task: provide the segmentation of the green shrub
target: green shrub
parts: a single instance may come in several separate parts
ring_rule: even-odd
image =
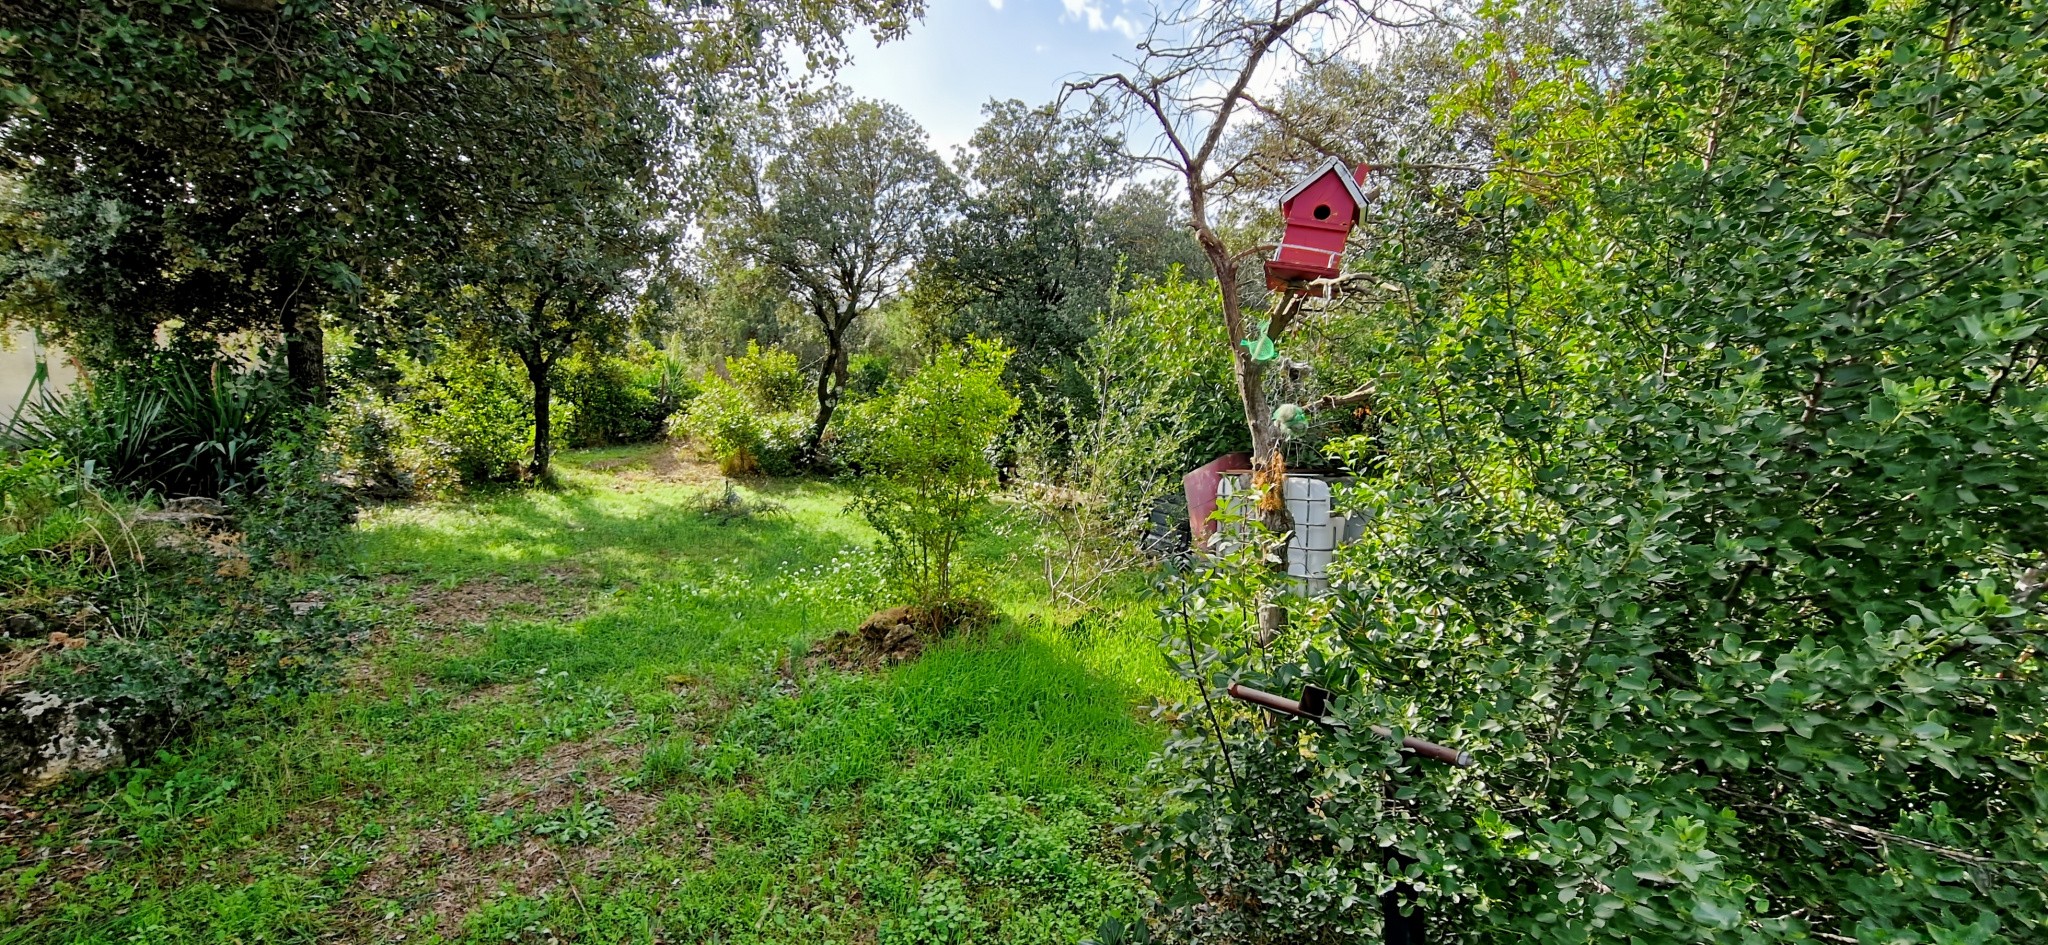
[[[76,467],[48,451],[8,452],[0,462],[0,535],[38,546],[50,543],[36,538],[47,529],[54,529],[57,534],[68,534],[69,529],[58,523],[59,513],[75,504],[77,495],[84,487],[85,480]]]
[[[770,412],[782,412],[800,409],[805,406],[809,392],[809,385],[794,353],[771,347],[763,349],[755,342],[749,340],[746,355],[725,360],[733,384],[759,409]]]
[[[165,708],[186,723],[236,706],[319,690],[334,680],[340,656],[360,637],[361,628],[330,606],[303,607],[292,584],[238,569],[222,569],[203,559],[180,566],[164,561],[170,554],[158,550],[149,568],[133,570],[102,590],[102,599],[123,607],[125,629],[119,634],[98,635],[91,645],[47,657],[34,671],[35,685],[69,696],[132,700],[139,705]],[[198,553],[177,553],[202,559]]]
[[[1130,474],[1146,478],[1177,477],[1223,454],[1249,448],[1248,432],[1237,394],[1214,280],[1188,280],[1177,266],[1159,280],[1143,279],[1116,297],[1108,311],[1099,315],[1094,334],[1082,350],[1078,376],[1064,418],[1075,440],[1068,448],[1080,453],[1100,448],[1084,441],[1092,435],[1122,436],[1117,427],[1154,442],[1129,454]],[[1102,421],[1112,429],[1089,430]],[[1142,423],[1129,419],[1139,413],[1148,418]],[[1157,424],[1165,427],[1154,431],[1138,428]]]
[[[297,415],[280,383],[266,370],[243,371],[228,363],[208,365],[143,366],[107,375],[68,394],[47,393],[14,422],[7,438],[14,448],[49,451],[81,465],[89,465],[98,480],[141,494],[219,496],[253,473],[272,441],[290,429]]]
[[[1080,352],[1077,377],[1081,383],[1056,423],[1028,421],[1016,442],[1022,478],[1062,488],[1029,491],[1029,506],[1042,524],[1039,540],[1050,596],[1072,603],[1087,603],[1103,580],[1141,564],[1149,558],[1140,541],[1156,501],[1181,493],[1184,472],[1232,449],[1249,448],[1242,414],[1236,399],[1214,282],[1187,282],[1177,268],[1161,281],[1141,281],[1098,317],[1092,337]]]
[[[641,343],[634,346],[625,357],[580,354],[565,361],[557,391],[567,409],[563,419],[564,441],[574,448],[648,442],[661,438],[667,421],[695,392],[680,361]]]
[[[843,404],[835,411],[832,426],[821,443],[824,464],[841,472],[859,474],[864,456],[869,452],[874,434],[882,428],[883,418],[890,407],[889,398],[884,396]]]
[[[859,402],[873,399],[886,392],[894,378],[891,360],[886,356],[866,353],[855,355],[850,359],[846,395],[851,402]]]
[[[617,357],[580,354],[563,361],[555,393],[567,408],[561,415],[561,434],[564,444],[574,449],[637,442],[657,436],[661,428],[659,420],[649,423],[646,416],[657,409],[653,393],[637,384],[632,365]]]
[[[725,475],[742,475],[760,471],[764,434],[764,417],[762,411],[737,387],[720,379],[712,379],[693,402],[685,418],[683,429],[687,436],[708,451]]]
[[[184,371],[165,386],[169,394],[168,411],[188,439],[190,454],[183,466],[189,494],[219,496],[258,473],[263,456],[281,438],[291,435],[301,420],[279,378],[266,371],[239,373],[230,366],[216,363],[203,373]]]
[[[529,397],[524,376],[502,360],[479,355],[461,347],[451,347],[430,363],[406,365],[400,387],[411,442],[430,471],[451,475],[465,486],[518,481],[524,477],[524,461],[531,451],[533,431]]]
[[[167,397],[115,373],[65,394],[45,390],[38,401],[22,410],[8,430],[8,447],[60,456],[109,482],[140,485],[145,492],[179,463],[172,440],[172,423],[166,419]]]
[[[763,349],[750,341],[747,355],[726,360],[731,380],[711,377],[692,403],[680,429],[710,453],[727,475],[762,472],[771,475],[791,475],[801,470],[799,461],[808,419],[802,414],[806,386],[794,355],[773,348]]]
[[[700,390],[700,385],[696,382],[691,364],[675,351],[658,349],[644,342],[636,342],[629,350],[629,359],[640,367],[644,384],[654,395],[656,410],[661,418],[651,439],[660,437],[671,419],[684,411]]]
[[[852,506],[883,536],[888,574],[896,595],[931,612],[958,603],[971,576],[960,572],[960,546],[986,513],[987,499],[997,485],[996,470],[987,455],[1018,406],[1015,398],[999,383],[1009,351],[992,343],[975,342],[963,350],[944,353],[906,380],[884,401],[861,439],[859,491]]]
[[[141,517],[101,495],[75,464],[49,454],[11,453],[0,466],[0,593],[10,608],[38,614],[48,625],[90,642],[85,648],[44,654],[33,670],[35,685],[63,695],[132,700],[132,708],[166,712],[179,723],[270,696],[307,692],[331,682],[337,658],[360,629],[322,603],[309,606],[305,590],[286,568],[341,541],[354,512],[352,503],[327,474],[333,464],[299,445],[314,438],[283,435],[228,495],[232,526],[198,531]]]
[[[337,545],[354,521],[358,510],[355,498],[339,480],[340,456],[322,446],[319,436],[307,433],[280,438],[259,462],[257,472],[229,494],[227,501],[235,522],[246,537],[247,552],[253,557],[297,570],[313,558]]]
[[[1519,99],[1495,176],[1465,201],[1478,252],[1454,268],[1395,231],[1368,270],[1394,287],[1345,328],[1374,370],[1387,421],[1352,453],[1370,473],[1344,496],[1366,533],[1332,568],[1333,595],[1292,607],[1285,634],[1255,645],[1256,563],[1180,589],[1170,646],[1193,699],[1152,772],[1161,791],[1134,837],[1175,941],[1324,942],[1370,940],[1385,890],[1428,909],[1431,941],[1559,943],[2032,943],[2048,940],[2048,518],[2048,390],[2039,371],[2048,324],[2048,181],[2043,10],[2030,4],[1760,4],[1673,2],[1622,86],[1576,74],[1516,88],[1544,70],[1488,66],[1475,108]],[[1218,697],[1229,682],[1292,694],[1311,681],[1333,692],[1329,724],[1280,721]],[[1374,724],[1471,751],[1477,765],[1460,770],[1405,753]]]
[[[337,454],[340,472],[351,478],[359,490],[369,496],[395,498],[411,496],[421,487],[418,457],[408,449],[407,417],[404,411],[374,393],[357,393],[343,401],[334,412],[329,427],[332,450]]]
[[[804,441],[809,429],[810,418],[798,412],[785,412],[771,415],[763,419],[758,457],[759,471],[770,476],[792,476],[803,472],[805,468],[802,458]]]

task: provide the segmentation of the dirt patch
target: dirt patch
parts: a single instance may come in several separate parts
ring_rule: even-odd
[[[431,587],[415,589],[407,600],[420,621],[446,628],[462,627],[484,622],[493,617],[510,613],[565,620],[578,619],[588,611],[588,595],[580,592],[564,593],[570,586],[583,583],[580,575],[593,573],[579,565],[565,564],[551,567],[546,580],[521,582],[503,578],[467,582],[452,588]],[[581,570],[576,580],[564,576],[570,572],[555,573],[555,568]]]
[[[963,602],[940,608],[928,609],[908,606],[892,608],[871,614],[856,631],[843,630],[813,645],[804,661],[809,669],[825,664],[845,671],[873,671],[917,659],[931,642],[988,624],[994,615],[987,606],[978,602]]]
[[[480,635],[466,631],[465,627],[436,624],[419,617],[385,613],[371,630],[358,652],[349,658],[344,668],[341,683],[344,688],[355,690],[389,689],[398,670],[393,656],[395,647],[429,652],[441,659],[451,659],[473,654],[481,648],[483,641]],[[406,688],[431,686],[430,680],[418,670],[405,674]]]
[[[571,622],[589,613],[602,580],[596,571],[576,561],[563,561],[546,567],[538,577],[520,580],[502,577],[467,582],[454,587],[424,586],[408,588],[409,579],[402,575],[382,575],[376,581],[383,604],[390,609],[371,632],[361,655],[351,661],[344,673],[343,684],[350,689],[372,688],[388,684],[391,668],[382,655],[393,644],[428,647],[441,656],[451,657],[474,651],[482,644],[478,635],[465,632],[497,616]]]
[[[416,833],[405,844],[382,855],[358,877],[356,888],[362,894],[396,904],[398,910],[361,923],[351,939],[397,941],[390,933],[412,926],[430,914],[436,934],[451,937],[459,933],[467,917],[490,899],[506,892],[539,897],[571,886],[572,878],[585,871],[583,848],[561,847],[533,837],[514,843],[473,846],[460,830],[442,827]]]
[[[0,688],[7,683],[27,676],[45,654],[60,649],[60,645],[43,643],[22,643],[0,652]]]
[[[419,911],[431,911],[436,917],[436,929],[449,932],[459,929],[463,919],[485,894],[484,863],[457,828],[439,827],[413,834],[404,845],[380,855],[357,879],[357,890],[380,899],[397,901],[407,914],[401,921],[409,924]]]
[[[596,569],[575,560],[565,560],[545,567],[542,571],[543,575],[561,584],[572,585],[594,585],[601,582],[602,574]]]
[[[49,811],[20,805],[20,793],[0,790],[0,849],[15,858],[5,877],[25,919],[58,902],[57,889],[81,884],[106,870],[108,845],[101,843],[106,823],[103,819],[64,834],[62,847],[47,841],[61,829],[57,818],[48,817]],[[28,883],[22,880],[29,874],[37,877]]]
[[[505,773],[513,785],[493,796],[496,802],[485,806],[500,814],[527,800],[545,800],[556,797],[566,798],[580,787],[572,776],[580,769],[602,766],[615,775],[634,754],[633,749],[610,741],[613,730],[585,739],[558,743],[549,747],[538,757],[515,762]]]
[[[672,481],[711,482],[722,477],[715,465],[684,456],[680,448],[666,445],[649,456],[648,467],[651,474],[660,479]]]
[[[654,483],[716,484],[722,477],[715,465],[686,454],[681,447],[671,444],[661,444],[633,456],[594,462],[584,467],[587,471],[610,474],[610,487],[616,490],[630,492]]]
[[[475,845],[459,827],[441,826],[414,833],[375,859],[356,881],[356,890],[373,898],[397,903],[403,915],[383,915],[364,924],[391,929],[409,926],[428,913],[434,916],[438,934],[449,935],[459,931],[465,919],[488,899],[506,892],[541,897],[563,890],[580,899],[573,880],[599,871],[617,856],[633,849],[631,841],[654,820],[660,797],[628,787],[622,776],[637,766],[638,749],[611,741],[617,728],[588,739],[554,745],[538,758],[519,762],[506,771],[508,782],[479,807],[492,815],[519,814],[543,817],[594,802],[605,807],[611,826],[604,835],[588,843],[567,844],[528,834],[503,842]]]
[[[451,710],[463,710],[482,704],[508,701],[517,695],[524,682],[511,682],[493,683],[479,686],[454,698],[449,704]]]

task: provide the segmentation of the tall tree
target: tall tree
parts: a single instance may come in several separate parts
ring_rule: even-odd
[[[902,110],[885,103],[846,99],[837,95],[799,104],[790,118],[793,129],[745,144],[736,154],[728,204],[716,224],[719,237],[735,255],[776,271],[816,322],[825,340],[826,354],[817,371],[817,411],[803,450],[808,460],[817,461],[830,419],[848,383],[848,332],[860,318],[904,288],[911,269],[954,204],[955,185],[950,171],[926,142],[923,130]]]
[[[659,83],[713,120],[732,86],[757,86],[778,74],[783,41],[794,40],[830,60],[848,28],[864,22],[894,34],[919,7],[914,0],[815,3],[808,0],[737,0],[678,11],[650,0],[518,0],[473,5],[434,0],[85,0],[26,0],[0,8],[0,161],[21,184],[0,212],[0,233],[9,239],[0,268],[5,317],[39,323],[95,360],[117,360],[147,346],[159,325],[172,321],[207,330],[269,329],[283,336],[294,389],[315,400],[323,389],[323,312],[347,310],[366,279],[392,255],[429,246],[494,198],[477,184],[490,164],[517,160],[533,137],[550,131],[525,104],[556,102],[566,109],[589,94],[588,76],[552,56],[566,41],[618,31],[633,34],[666,69]]]
[[[546,477],[552,454],[551,399],[555,366],[576,345],[599,345],[623,335],[633,319],[632,283],[665,244],[660,222],[674,202],[662,174],[666,158],[673,152],[678,110],[662,74],[666,42],[650,39],[623,19],[583,33],[551,36],[545,52],[566,87],[555,96],[508,103],[507,121],[535,129],[519,152],[479,162],[477,212],[455,225],[448,267],[456,290],[445,310],[450,329],[474,343],[511,353],[524,367],[531,387],[534,434],[530,474]]]
[[[1011,384],[1026,393],[1026,406],[1039,408],[1072,367],[1094,324],[1094,316],[1107,305],[1121,266],[1129,264],[1132,275],[1163,275],[1174,253],[1158,243],[1186,232],[1171,219],[1175,206],[1158,191],[1140,187],[1118,192],[1132,171],[1102,106],[1075,114],[1012,100],[989,103],[985,120],[955,164],[968,191],[960,212],[934,244],[920,275],[920,289],[953,309],[954,329],[961,334],[1004,339],[1015,351],[1007,367]],[[1148,233],[1144,224],[1162,224]]]
[[[600,201],[555,208],[548,216],[513,221],[507,230],[483,234],[465,247],[464,281],[446,307],[455,333],[477,344],[508,352],[524,366],[531,389],[534,432],[530,473],[537,478],[548,475],[553,450],[551,412],[554,371],[561,359],[578,346],[600,346],[617,339],[627,330],[633,311],[632,276],[645,266],[657,236],[642,209],[619,201]]]
[[[1650,10],[1636,0],[1553,0],[1507,7],[1455,0],[1438,8],[1439,17],[1409,28],[1370,57],[1328,59],[1308,64],[1276,93],[1258,100],[1258,119],[1232,134],[1225,147],[1240,172],[1226,183],[1233,195],[1264,196],[1284,187],[1307,168],[1329,157],[1371,164],[1374,205],[1356,239],[1364,258],[1380,245],[1398,244],[1408,260],[1424,248],[1448,267],[1463,269],[1472,255],[1498,251],[1485,245],[1486,229],[1471,225],[1465,201],[1495,166],[1495,141],[1520,132],[1530,119],[1515,112],[1519,91],[1565,73],[1611,88],[1640,53]],[[1257,225],[1270,226],[1271,203],[1263,200],[1243,209]],[[1487,72],[1512,68],[1521,84],[1485,83]]]

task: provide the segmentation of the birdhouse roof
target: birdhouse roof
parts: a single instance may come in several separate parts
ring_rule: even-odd
[[[1367,205],[1365,195],[1347,169],[1343,161],[1332,156],[1314,171],[1302,177],[1282,196],[1280,201],[1283,205],[1295,198],[1326,174],[1335,173],[1347,192],[1357,208],[1362,209]]]

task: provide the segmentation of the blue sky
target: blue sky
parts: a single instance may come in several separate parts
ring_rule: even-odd
[[[1117,56],[1132,54],[1134,41],[1150,18],[1144,0],[930,0],[927,14],[906,39],[877,47],[864,34],[850,41],[853,62],[838,78],[860,96],[892,102],[904,108],[926,129],[936,150],[951,159],[954,147],[965,143],[982,120],[981,107],[991,99],[1017,98],[1034,105],[1052,101],[1064,80],[1121,68]]]

